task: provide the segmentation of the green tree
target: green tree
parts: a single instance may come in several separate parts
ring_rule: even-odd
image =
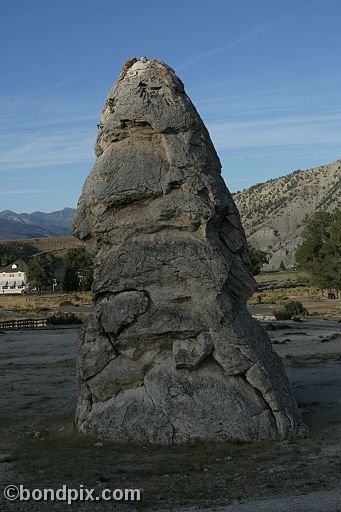
[[[77,248],[75,249],[70,249],[64,257],[64,268],[62,276],[62,287],[63,291],[87,291],[91,289],[93,278],[93,260],[90,254],[83,248]]]
[[[303,240],[302,244],[296,249],[296,261],[299,268],[307,272],[310,278],[310,282],[322,290],[326,289],[333,290],[331,289],[341,290],[341,212],[337,211],[333,213],[327,212],[317,212],[311,218],[306,221],[304,230],[302,234]]]
[[[0,267],[4,267],[10,264],[16,260],[17,258],[15,255],[7,253],[4,253],[0,258]]]
[[[250,260],[249,269],[253,276],[259,274],[264,264],[268,263],[267,253],[250,245],[248,245],[248,252]]]
[[[26,243],[26,241],[11,241],[7,242],[2,242],[0,246],[0,255],[1,265],[6,266],[11,263],[17,259],[21,258],[25,261],[28,262],[31,257],[40,251],[31,243]]]
[[[64,266],[61,283],[62,290],[66,292],[77,291],[79,290],[79,277],[76,268],[71,264],[68,263],[64,265]]]
[[[281,271],[285,271],[286,270],[283,260],[282,259],[279,266],[279,270]]]
[[[52,288],[53,284],[53,280],[55,276],[56,265],[56,261],[55,257],[51,254],[40,254],[32,258],[28,266],[28,270],[27,279],[30,287],[35,287],[40,294],[43,289]]]

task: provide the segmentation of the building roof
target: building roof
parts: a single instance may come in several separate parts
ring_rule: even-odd
[[[28,265],[20,258],[10,264],[5,267],[0,269],[0,272],[3,273],[24,272],[27,272],[28,270]],[[13,265],[16,265],[16,268],[13,268]]]

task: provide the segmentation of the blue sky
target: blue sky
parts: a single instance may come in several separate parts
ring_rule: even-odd
[[[341,2],[337,0],[171,0],[118,1],[112,0],[0,0],[0,25],[0,210],[9,209],[19,212],[50,211],[76,206],[82,185],[94,162],[93,145],[97,130],[96,125],[107,93],[116,79],[124,62],[132,56],[156,57],[168,63],[184,81],[186,89],[208,128],[223,165],[223,175],[230,190],[235,191],[289,172],[331,162],[341,157],[341,40],[340,36]]]

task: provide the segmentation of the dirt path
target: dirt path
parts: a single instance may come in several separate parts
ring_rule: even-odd
[[[1,487],[7,484],[22,484],[30,488],[59,487],[64,484],[77,489],[81,483],[99,492],[104,488],[142,488],[142,501],[128,504],[98,502],[74,504],[71,509],[80,511],[123,510],[213,510],[230,512],[302,510],[337,511],[341,478],[341,338],[340,325],[336,322],[307,321],[298,324],[293,322],[271,322],[268,326],[275,348],[282,357],[305,420],[311,431],[304,437],[272,442],[245,444],[218,444],[202,443],[184,447],[148,447],[116,446],[112,444],[96,445],[96,440],[81,437],[73,431],[72,422],[76,394],[75,363],[77,330],[29,331],[0,333],[1,360],[0,367],[0,408],[1,412],[0,467]],[[5,502],[2,498],[0,510],[48,511],[70,509],[65,503]],[[330,508],[315,508],[321,500],[327,504]]]

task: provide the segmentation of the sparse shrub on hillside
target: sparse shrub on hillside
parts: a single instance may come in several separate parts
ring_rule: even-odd
[[[49,322],[53,325],[60,325],[77,324],[81,324],[82,320],[74,314],[72,313],[68,313],[64,314],[60,313],[62,314],[57,314],[52,316],[49,318]]]
[[[22,243],[14,241],[9,242],[1,241],[0,248],[0,267],[4,267],[12,263],[17,259],[21,258],[27,263],[32,256],[39,251],[31,244],[27,243]]]
[[[301,302],[297,301],[290,301],[285,304],[283,308],[274,311],[274,315],[277,321],[278,320],[287,320],[294,319],[301,316],[307,316],[308,314],[307,310],[306,310]]]
[[[60,307],[67,306],[73,306],[73,303],[71,301],[67,300],[60,302],[59,305]]]
[[[0,268],[9,265],[14,262],[17,258],[16,256],[17,255],[4,253],[5,254],[0,255]]]

